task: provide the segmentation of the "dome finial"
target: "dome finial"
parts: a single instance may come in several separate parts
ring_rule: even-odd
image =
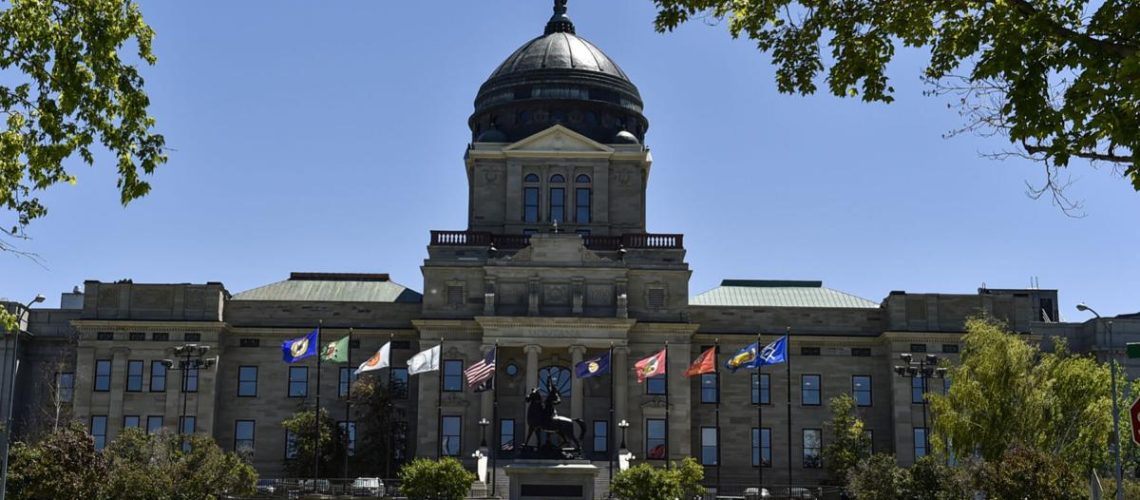
[[[554,14],[546,25],[545,34],[550,34],[559,32],[575,34],[575,29],[573,23],[567,15],[567,0],[554,0]]]

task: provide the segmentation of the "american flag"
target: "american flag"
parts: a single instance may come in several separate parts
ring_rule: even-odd
[[[477,389],[483,382],[492,378],[495,373],[495,360],[497,348],[490,351],[484,359],[468,367],[464,372],[467,383],[470,389]]]

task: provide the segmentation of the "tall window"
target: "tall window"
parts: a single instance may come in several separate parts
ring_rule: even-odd
[[[140,360],[128,360],[128,365],[126,389],[127,392],[142,392],[143,380],[144,362]]]
[[[95,366],[94,392],[106,392],[110,390],[111,380],[111,360],[97,360]]]
[[[356,423],[352,421],[341,421],[337,423],[340,430],[346,441],[346,451],[349,456],[355,456],[356,434]]]
[[[257,397],[258,371],[258,366],[239,366],[238,393],[238,397]]]
[[[441,425],[442,429],[441,454],[445,456],[459,456],[461,447],[461,417],[457,416],[443,416]]]
[[[927,448],[926,444],[927,440],[926,435],[926,429],[922,427],[914,427],[913,433],[914,458],[917,459],[927,455]]]
[[[565,188],[561,187],[552,187],[550,190],[550,203],[549,220],[553,222],[565,223]]]
[[[101,450],[106,446],[107,428],[107,416],[103,415],[93,415],[91,418],[91,433],[94,440],[95,447],[97,450]]]
[[[461,392],[463,389],[463,360],[443,360],[443,390],[446,392]]]
[[[806,468],[818,468],[822,467],[822,461],[821,457],[822,447],[822,433],[821,429],[803,429],[803,466]]]
[[[408,399],[408,391],[409,377],[407,368],[390,368],[391,385],[392,395],[393,399]]]
[[[58,375],[57,390],[57,395],[61,403],[69,403],[73,401],[74,393],[75,374],[72,372],[63,372]]]
[[[357,378],[352,374],[355,370],[354,368],[346,367],[341,367],[339,370],[338,397],[348,397],[350,392],[350,384]]]
[[[163,423],[163,416],[147,416],[146,427],[146,432],[149,434],[153,434],[158,432],[161,430]]]
[[[234,443],[233,450],[238,453],[252,455],[254,449],[255,439],[255,421],[251,420],[237,420],[235,423]]]
[[[123,425],[124,429],[133,428],[140,428],[141,420],[140,416],[134,415],[125,415],[124,418],[124,423]]]
[[[701,427],[701,464],[707,466],[714,466],[719,465],[718,456],[718,429],[715,427]]]
[[[515,419],[500,419],[499,440],[499,449],[502,451],[513,451],[515,448]]]
[[[288,397],[306,397],[308,385],[308,367],[301,366],[299,367],[289,367],[288,374]]]
[[[646,450],[645,455],[647,459],[664,460],[666,457],[666,423],[664,419],[646,419]]]
[[[821,404],[820,385],[820,375],[816,374],[806,374],[801,376],[801,382],[802,386],[801,395],[801,401],[803,406],[817,406]]]
[[[539,221],[539,188],[538,184],[540,181],[538,176],[532,173],[527,175],[524,180],[525,183],[523,195],[524,200],[523,215],[524,222],[535,223]]]
[[[911,397],[912,395],[912,404],[924,404],[925,402],[923,387],[924,379],[922,376],[916,376],[911,378],[912,386]]]
[[[194,434],[196,430],[196,416],[183,416],[179,418],[180,426],[180,432],[187,435]]]
[[[184,374],[182,392],[198,392],[199,370],[197,367],[186,367]]]
[[[591,178],[587,175],[582,174],[577,176],[575,180],[576,184],[575,191],[575,221],[579,223],[587,223],[591,222],[591,206],[592,190],[590,186]]]
[[[751,400],[752,404],[771,404],[770,393],[770,380],[768,374],[763,374],[751,373]]]
[[[609,448],[608,445],[609,439],[608,428],[609,422],[605,420],[595,420],[593,423],[593,437],[594,435],[593,448],[594,452],[599,453],[607,452]]]
[[[651,395],[666,395],[666,388],[665,377],[662,375],[657,375],[646,379],[646,394]]]
[[[151,361],[150,386],[150,392],[165,392],[166,390],[167,367],[160,361]]]
[[[872,399],[871,376],[856,375],[852,377],[852,386],[853,396],[857,406],[866,407],[872,406]]]
[[[717,403],[719,400],[718,373],[707,373],[701,375],[701,403]]]
[[[771,467],[771,428],[752,428],[752,465],[756,466]]]
[[[291,430],[286,430],[286,436],[285,457],[287,460],[296,459],[298,454],[296,436]]]

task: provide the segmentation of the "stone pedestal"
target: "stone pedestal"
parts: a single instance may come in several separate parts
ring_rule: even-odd
[[[586,460],[519,460],[503,468],[510,479],[509,500],[538,500],[543,499],[594,500],[594,481],[599,472],[598,468]]]

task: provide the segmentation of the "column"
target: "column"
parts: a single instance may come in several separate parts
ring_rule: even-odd
[[[571,377],[571,418],[578,419],[583,418],[583,405],[584,401],[582,380],[577,377]],[[573,371],[583,359],[586,350],[585,346],[578,345],[574,345],[569,348],[571,356],[571,370]]]
[[[497,423],[493,421],[493,391],[488,390],[481,393],[481,417],[491,421],[492,426],[497,425]],[[495,349],[495,345],[483,345],[481,351],[485,360],[488,353]],[[498,359],[496,359],[496,373],[498,370]],[[495,380],[493,383],[497,384],[499,380]]]
[[[628,358],[629,348],[625,346],[619,346],[613,348],[613,360],[612,373],[614,377],[615,421],[615,425],[622,420],[629,418],[626,411],[628,399],[628,392],[627,387],[629,376]]]
[[[532,344],[524,346],[524,351],[526,355],[526,386],[524,390],[528,393],[532,389],[538,387],[538,356],[541,351],[541,347],[537,345]]]
[[[107,443],[117,436],[123,424],[123,396],[126,384],[128,356],[130,352],[129,348],[122,346],[112,347],[112,357],[111,382],[107,423],[106,438]]]

